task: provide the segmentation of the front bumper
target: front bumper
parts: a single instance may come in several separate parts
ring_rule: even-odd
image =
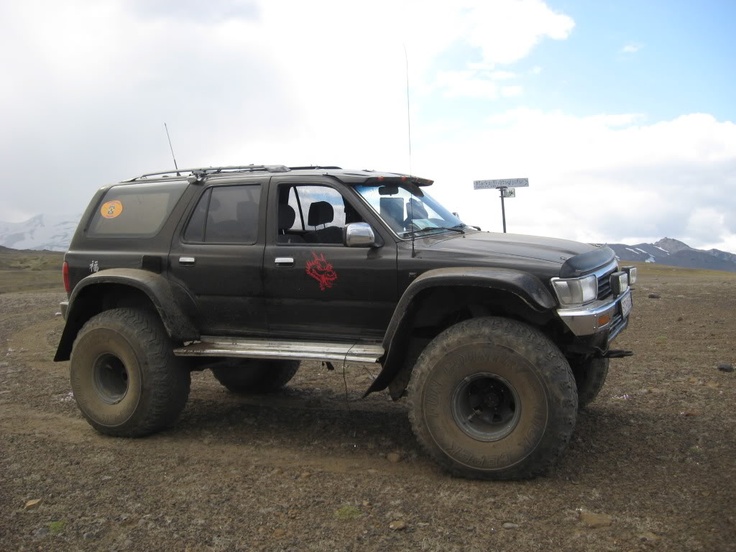
[[[605,341],[606,345],[614,340],[623,329],[627,326],[630,313],[633,305],[631,289],[627,291],[618,297],[594,302],[579,308],[562,308],[557,311],[558,315],[572,333],[579,338],[590,338],[595,337],[594,341]]]

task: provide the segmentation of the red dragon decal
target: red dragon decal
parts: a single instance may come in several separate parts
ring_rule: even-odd
[[[307,275],[315,279],[319,284],[321,292],[322,291],[333,286],[333,284],[337,279],[337,275],[333,268],[332,264],[325,259],[324,254],[319,255],[312,251],[313,259],[306,262],[306,271]]]

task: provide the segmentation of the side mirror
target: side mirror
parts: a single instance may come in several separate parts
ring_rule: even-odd
[[[345,225],[344,232],[344,244],[348,247],[376,247],[382,245],[377,238],[372,228],[368,223],[362,222],[356,222]]]

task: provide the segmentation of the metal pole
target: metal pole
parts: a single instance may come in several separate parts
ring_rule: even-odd
[[[504,193],[506,189],[507,188],[500,188],[502,212],[503,228],[503,233],[506,233],[505,208],[504,201]]]

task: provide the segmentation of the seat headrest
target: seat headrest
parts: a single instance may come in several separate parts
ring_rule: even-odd
[[[422,203],[415,199],[411,197],[407,208],[408,214],[411,219],[423,219],[428,218],[428,214],[426,208]]]
[[[324,201],[319,201],[311,204],[308,215],[308,226],[316,226],[332,222],[334,218],[334,210],[331,203]]]
[[[287,230],[292,228],[294,224],[296,217],[295,211],[290,205],[286,204],[280,204],[278,208],[278,226],[279,230]]]

